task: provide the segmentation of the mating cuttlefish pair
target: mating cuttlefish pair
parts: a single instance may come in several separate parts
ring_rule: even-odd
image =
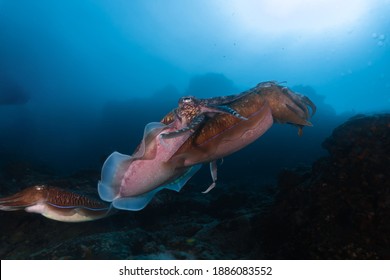
[[[178,107],[169,113],[159,122],[146,124],[142,141],[131,156],[114,152],[107,159],[102,167],[101,178],[98,184],[98,192],[102,200],[93,199],[83,195],[50,186],[33,186],[11,196],[0,199],[0,211],[24,210],[40,214],[51,219],[68,222],[79,222],[93,220],[105,217],[113,213],[118,209],[135,211],[143,209],[152,199],[156,193],[165,188],[179,192],[186,183],[200,168],[203,163],[209,163],[213,182],[204,192],[208,192],[215,187],[217,179],[217,168],[216,161],[243,148],[264,134],[275,123],[287,123],[297,126],[301,136],[303,127],[312,125],[308,120],[315,112],[316,108],[310,99],[274,82],[262,82],[252,89],[239,94],[205,99],[188,96],[180,98]]]

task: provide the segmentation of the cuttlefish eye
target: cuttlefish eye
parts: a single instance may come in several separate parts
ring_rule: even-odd
[[[180,98],[179,103],[180,104],[187,104],[194,103],[194,98],[191,96],[188,96]]]

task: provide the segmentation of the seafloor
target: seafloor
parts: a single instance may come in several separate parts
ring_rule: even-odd
[[[39,215],[23,212],[1,212],[0,259],[390,259],[390,113],[371,116],[356,116],[334,130],[333,134],[322,143],[329,152],[329,156],[318,160],[308,169],[282,171],[277,185],[261,186],[255,180],[234,182],[229,185],[221,183],[207,196],[201,193],[199,186],[189,184],[179,193],[168,191],[159,194],[152,204],[141,212],[120,212],[116,215],[99,221],[84,223],[63,223],[50,220]],[[43,183],[95,194],[99,172],[81,172],[69,177],[60,177],[42,169],[18,162],[6,164],[0,171],[0,192],[2,196],[13,193],[21,188]]]

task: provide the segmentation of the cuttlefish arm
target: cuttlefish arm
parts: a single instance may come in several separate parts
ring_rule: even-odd
[[[161,134],[161,137],[165,139],[175,138],[175,137],[179,136],[188,131],[194,131],[198,125],[204,121],[205,117],[204,115],[199,115],[193,119],[189,125],[177,130],[167,133],[165,133]]]
[[[266,100],[271,108],[272,114],[275,122],[280,123],[286,123],[294,125],[298,127],[298,135],[302,136],[302,128],[306,126],[313,126],[309,120],[316,112],[316,106],[309,98],[300,94],[294,92],[287,87],[281,86],[278,83],[271,81],[258,84],[257,86],[249,90],[249,92],[257,94],[263,99]]]
[[[0,198],[0,210],[7,211],[13,211],[24,210],[28,212],[41,214],[47,218],[64,222],[82,222],[95,220],[106,217],[114,212],[110,205],[100,200],[94,199],[87,196],[68,191],[55,187],[41,185],[37,185],[23,190],[11,196]]]

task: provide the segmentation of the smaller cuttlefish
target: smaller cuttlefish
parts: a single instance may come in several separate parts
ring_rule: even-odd
[[[44,185],[39,185],[27,188],[11,196],[5,197],[0,199],[0,210],[7,211],[11,211],[24,210],[28,212],[41,214],[50,219],[66,222],[82,222],[94,220],[106,217],[115,211],[109,204],[97,199],[58,188]]]

